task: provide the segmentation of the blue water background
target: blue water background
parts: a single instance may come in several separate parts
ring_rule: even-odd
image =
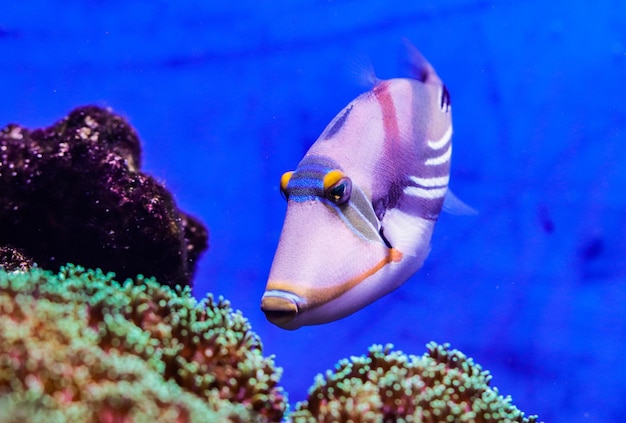
[[[15,122],[34,128],[51,124],[79,104],[107,105],[130,120],[144,141],[144,168],[173,191],[181,208],[201,218],[211,230],[210,249],[199,264],[194,293],[200,299],[207,291],[226,297],[247,316],[284,373],[282,380],[292,402],[303,399],[316,374],[332,367],[338,359],[364,353],[371,343],[392,343],[407,353],[422,354],[428,341],[449,342],[492,372],[494,385],[526,413],[536,413],[547,422],[621,422],[626,411],[626,222],[626,3],[618,1],[488,1],[476,0],[410,1],[244,1],[230,2],[49,0],[45,1],[3,1],[0,10],[0,124]],[[397,291],[343,321],[288,332],[268,324],[258,308],[286,209],[277,187],[281,172],[292,169],[333,116],[365,88],[358,83],[359,68],[369,56],[380,78],[401,76],[402,36],[411,39],[435,67],[452,94],[455,135],[451,186],[457,195],[480,211],[477,217],[442,216],[436,228],[431,253],[422,270]]]

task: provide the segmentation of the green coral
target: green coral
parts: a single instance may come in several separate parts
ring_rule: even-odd
[[[27,272],[0,272],[0,418],[2,422],[43,421],[51,422],[74,421],[168,422],[205,421],[279,421],[285,412],[286,400],[278,382],[280,371],[269,357],[263,357],[261,342],[242,315],[232,310],[228,302],[208,297],[202,305],[195,302],[188,289],[172,289],[140,276],[121,284],[113,280],[113,275],[66,265],[57,275],[34,268]]]
[[[469,422],[475,423],[506,422],[536,422],[537,418],[533,416],[527,418],[510,402],[510,398],[499,396],[497,389],[489,386],[491,376],[458,350],[451,350],[449,346],[430,343],[426,354],[421,357],[406,355],[399,351],[392,351],[392,345],[370,347],[367,356],[353,357],[349,360],[344,359],[338,363],[334,372],[328,371],[325,376],[318,375],[314,386],[309,393],[308,400],[298,403],[290,418],[294,423],[305,422]]]
[[[275,366],[272,357],[263,357],[261,342],[242,315],[233,311],[227,301],[209,296],[199,305],[186,289],[173,289],[141,276],[119,283],[109,274],[68,265],[57,274],[35,268],[26,271],[0,272],[0,422],[42,421],[51,422],[278,422],[286,416],[286,396],[278,385],[281,371]],[[469,422],[475,423],[538,422],[535,416],[527,417],[489,385],[491,376],[462,353],[445,345],[430,343],[426,354],[420,357],[393,350],[391,345],[370,347],[367,355],[341,360],[335,369],[317,377],[306,401],[298,403],[286,420],[292,422]]]

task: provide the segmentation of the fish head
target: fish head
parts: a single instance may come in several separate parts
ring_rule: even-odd
[[[417,270],[410,267],[400,251],[390,247],[380,233],[380,225],[367,195],[335,166],[320,158],[308,157],[295,172],[286,174],[281,182],[282,190],[288,202],[283,228],[262,301],[261,308],[269,321],[285,329],[296,329],[302,326],[326,323],[347,316],[396,288],[403,280],[396,283],[381,283],[389,278],[389,273],[404,267],[409,274]]]

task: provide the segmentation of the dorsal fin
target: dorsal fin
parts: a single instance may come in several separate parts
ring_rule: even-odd
[[[439,77],[432,66],[412,43],[407,38],[403,38],[407,52],[408,62],[410,73],[413,78],[425,83],[443,84]]]

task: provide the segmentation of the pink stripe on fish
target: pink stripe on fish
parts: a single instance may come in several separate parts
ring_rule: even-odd
[[[400,133],[397,118],[397,113],[393,99],[388,89],[388,85],[385,81],[374,87],[372,91],[380,105],[382,112],[384,133],[385,135],[385,145],[394,144],[399,140]]]

